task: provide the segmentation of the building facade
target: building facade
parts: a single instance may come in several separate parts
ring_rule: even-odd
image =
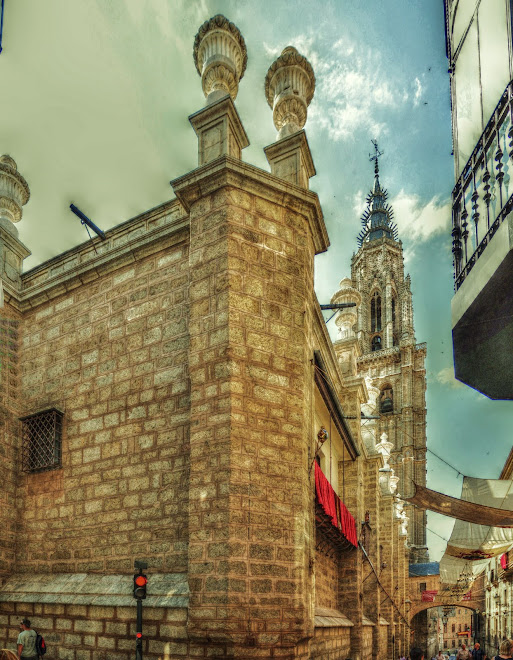
[[[509,347],[513,338],[513,302],[511,296],[513,277],[512,238],[513,234],[511,172],[512,162],[513,70],[511,3],[507,0],[444,0],[446,20],[446,38],[450,77],[455,184],[452,195],[452,229],[455,287],[452,308],[453,345],[456,378],[494,399],[513,399],[513,390],[509,376],[513,365]]]
[[[247,60],[245,42],[237,28],[220,14],[203,23],[195,39],[194,56],[207,104],[189,118],[198,139],[198,168],[171,182],[176,198],[106,232],[105,240],[95,239],[23,273],[22,264],[29,251],[19,240],[13,222],[20,220],[30,190],[12,157],[0,158],[0,276],[2,280],[0,394],[2,497],[2,530],[0,578],[1,645],[14,648],[20,616],[28,616],[44,635],[52,656],[74,660],[125,660],[135,654],[134,560],[147,562],[148,596],[144,603],[143,650],[148,660],[193,657],[367,658],[371,655],[398,657],[407,652],[410,639],[407,615],[408,523],[388,460],[392,453],[386,439],[363,439],[360,411],[369,404],[369,383],[359,362],[367,335],[351,331],[333,349],[313,288],[314,255],[329,248],[320,202],[307,183],[315,171],[303,126],[316,81],[310,63],[291,46],[269,67],[265,87],[279,139],[265,149],[270,173],[241,160],[248,139],[234,103]],[[407,314],[398,326],[407,354],[416,355]],[[400,303],[410,298],[401,278]]]
[[[511,638],[513,631],[513,620],[512,616],[513,604],[513,549],[506,553],[490,560],[482,577],[483,606],[479,619],[480,632],[478,641],[485,646],[489,655],[494,654],[504,637]],[[511,480],[513,476],[513,449],[512,449],[500,474],[500,479]]]

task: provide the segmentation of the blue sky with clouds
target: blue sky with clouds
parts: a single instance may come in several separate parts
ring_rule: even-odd
[[[511,403],[490,400],[453,380],[450,305],[453,289],[450,232],[450,194],[454,182],[450,122],[450,101],[445,48],[443,2],[418,0],[238,1],[127,0],[123,2],[50,0],[42,4],[27,0],[6,0],[3,47],[0,62],[3,95],[0,110],[0,151],[14,157],[32,189],[19,229],[21,238],[34,254],[26,262],[27,269],[85,240],[84,230],[67,208],[72,200],[104,230],[172,197],[169,181],[196,166],[196,139],[186,117],[205,104],[192,58],[193,39],[200,24],[215,13],[223,13],[239,27],[247,43],[249,61],[236,103],[251,143],[242,158],[267,169],[263,148],[276,138],[271,114],[264,97],[264,78],[270,63],[290,43],[310,59],[318,82],[305,126],[317,171],[310,187],[319,194],[332,246],[316,259],[316,289],[320,302],[328,302],[342,278],[348,276],[366,194],[372,183],[371,139],[376,137],[384,154],[380,161],[381,183],[387,188],[404,247],[406,272],[411,272],[417,341],[428,341],[428,446],[466,475],[496,478],[511,448]],[[461,479],[449,468],[428,453],[428,485],[458,496]],[[428,526],[448,539],[453,521],[430,513]],[[427,534],[436,560],[445,545],[435,535]]]

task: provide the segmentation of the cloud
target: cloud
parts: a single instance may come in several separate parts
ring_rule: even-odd
[[[449,200],[441,200],[439,196],[435,196],[428,203],[422,203],[420,197],[414,194],[409,194],[402,190],[394,198],[389,200],[394,210],[394,220],[398,227],[399,235],[407,235],[413,242],[421,242],[427,240],[436,234],[448,232],[451,218],[451,206]]]
[[[270,45],[265,42],[263,42],[263,47],[267,57],[273,59],[279,56],[281,52],[280,48],[275,46]]]
[[[451,365],[450,367],[446,367],[440,370],[435,376],[437,382],[443,385],[447,385],[453,389],[457,389],[467,387],[462,383],[455,379],[454,373],[454,369]]]
[[[362,216],[365,210],[366,206],[366,195],[362,189],[359,190],[353,194],[352,201],[352,205],[353,211],[355,216],[360,217]]]
[[[423,90],[422,84],[421,84],[420,80],[416,77],[414,83],[415,81],[415,90],[413,99],[414,105],[414,106],[418,106],[420,102],[421,97]]]

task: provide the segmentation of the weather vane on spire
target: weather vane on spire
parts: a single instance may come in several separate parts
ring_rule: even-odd
[[[375,139],[371,139],[371,141],[374,147],[375,151],[374,155],[370,154],[369,155],[369,160],[375,162],[375,174],[377,175],[379,171],[379,165],[378,160],[381,155],[385,152],[379,150],[377,140]]]

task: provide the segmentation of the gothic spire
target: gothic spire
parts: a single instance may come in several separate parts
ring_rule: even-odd
[[[388,195],[387,190],[381,187],[379,179],[379,157],[384,153],[379,151],[378,145],[376,140],[371,140],[375,151],[374,155],[370,155],[370,160],[374,162],[374,182],[373,187],[366,199],[367,207],[362,216],[361,220],[363,228],[357,238],[359,247],[365,242],[385,237],[393,240],[397,240],[397,226],[392,222],[393,216],[393,210],[387,202]]]

